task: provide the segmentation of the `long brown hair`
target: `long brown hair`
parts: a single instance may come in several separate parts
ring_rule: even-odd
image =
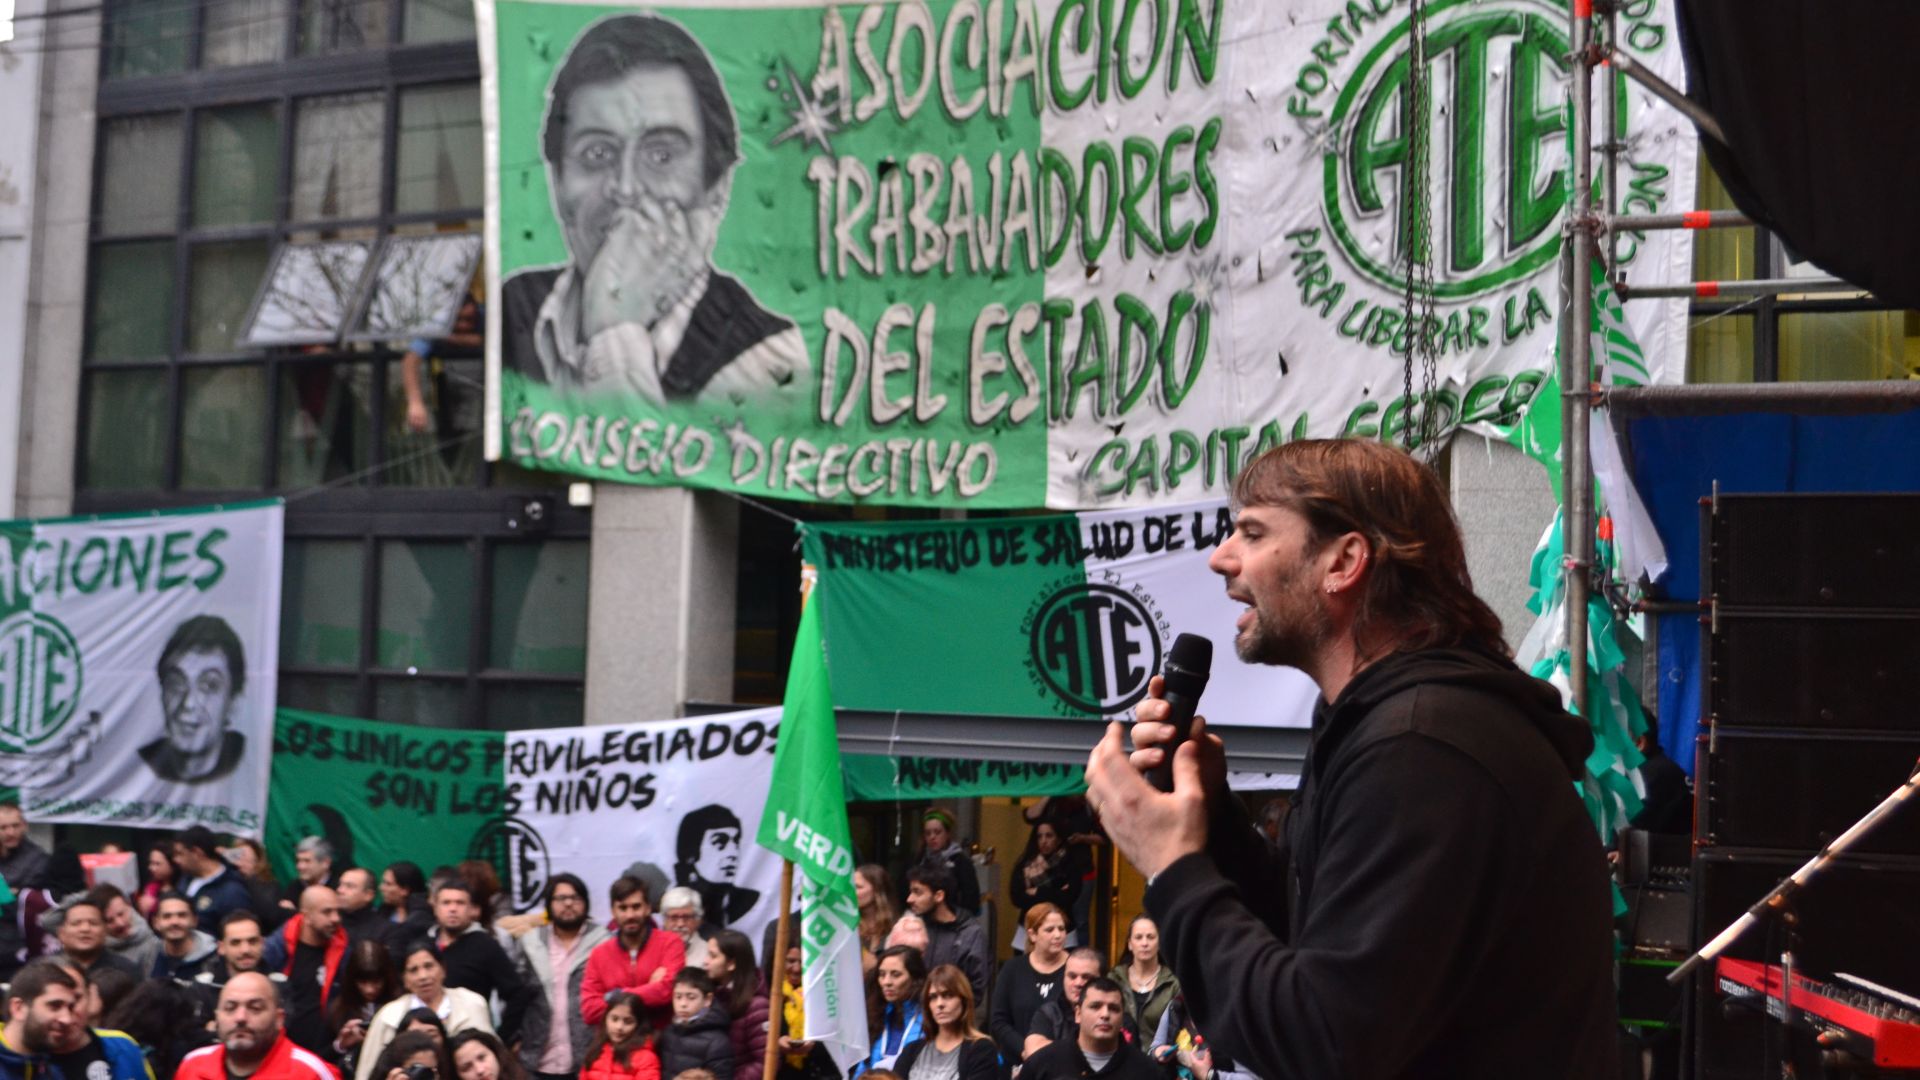
[[[963,1008],[960,1021],[964,1039],[968,1041],[991,1038],[977,1027],[975,1012],[976,1004],[970,980],[956,965],[943,964],[934,968],[927,977],[922,995],[923,1027],[930,1040],[938,1034],[940,1026],[933,1018],[930,1002],[935,993],[952,993],[961,999]]]
[[[861,941],[871,948],[876,943],[883,945],[899,914],[893,894],[893,885],[887,870],[878,864],[864,864],[856,868],[855,873],[866,880],[874,899],[869,909],[861,909],[858,932]]]
[[[1256,458],[1234,481],[1235,505],[1284,507],[1305,516],[1310,529],[1309,550],[1314,551],[1349,531],[1367,538],[1371,562],[1362,587],[1353,634],[1364,645],[1383,638],[1388,649],[1399,651],[1467,647],[1509,656],[1498,615],[1474,593],[1459,529],[1437,473],[1401,451],[1370,440],[1328,439],[1285,443]]]
[[[607,1012],[623,1007],[627,1008],[636,1019],[637,1025],[633,1034],[621,1042],[613,1043],[608,1039],[605,1017],[597,1026],[586,1054],[582,1067],[597,1061],[603,1048],[612,1045],[614,1062],[622,1069],[630,1068],[631,1055],[635,1050],[648,1046],[653,1034],[647,1006],[633,993],[621,993],[608,1003]]]

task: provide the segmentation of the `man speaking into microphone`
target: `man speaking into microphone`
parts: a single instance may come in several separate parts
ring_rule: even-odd
[[[1159,687],[1137,708],[1130,756],[1122,724],[1113,724],[1088,763],[1089,795],[1114,843],[1150,881],[1145,898],[1197,1026],[1210,1041],[1263,1080],[1424,1077],[1612,1078],[1620,1074],[1612,977],[1611,896],[1603,850],[1573,785],[1593,745],[1587,724],[1563,711],[1557,691],[1511,664],[1496,614],[1473,593],[1458,529],[1437,476],[1405,454],[1373,442],[1331,440],[1288,443],[1256,459],[1235,482],[1236,528],[1209,560],[1231,598],[1245,605],[1234,640],[1243,661],[1301,668],[1321,689],[1302,777],[1277,853],[1271,853],[1226,788],[1224,747],[1198,717],[1173,758],[1173,792],[1158,792],[1142,774],[1162,763],[1174,729]]]

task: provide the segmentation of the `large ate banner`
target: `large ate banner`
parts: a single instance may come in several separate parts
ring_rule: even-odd
[[[697,889],[708,923],[741,930],[755,941],[778,905],[779,858],[751,842],[758,830],[769,787],[781,712],[777,707],[690,719],[616,726],[522,731],[507,735],[504,776],[508,881],[518,909],[536,907],[548,875],[564,868],[582,877],[601,910],[611,882],[640,863],[642,877]]]
[[[377,874],[393,861],[409,859],[427,871],[474,857],[502,863],[504,791],[503,780],[506,735],[499,732],[439,729],[281,709],[276,713],[270,811],[267,817],[265,842],[279,880],[294,881],[292,864],[298,840],[320,835],[334,848],[334,867],[361,866]]]
[[[1235,622],[1246,608],[1226,597],[1222,579],[1207,568],[1208,557],[1231,532],[1231,514],[1223,501],[1149,509],[980,520],[807,525],[803,543],[806,561],[818,569],[823,624],[830,655],[843,661],[834,668],[834,705],[843,709],[1047,717],[1099,717],[1123,714],[1142,698],[1179,632],[1197,633],[1214,643],[1213,667],[1201,710],[1214,724],[1307,727],[1318,689],[1296,669],[1245,664],[1234,653]]]
[[[1508,425],[1537,390],[1552,359],[1557,261],[1566,201],[1567,7],[1551,0],[1440,0],[1425,6],[1427,69],[1410,73],[1408,10],[1391,0],[917,0],[833,4],[809,0],[694,0],[646,11],[581,0],[478,0],[488,175],[489,457],[589,477],[809,500],[945,506],[1083,509],[1219,498],[1250,456],[1289,438],[1346,435],[1397,440],[1430,413],[1437,428]],[[1622,209],[1635,214],[1691,208],[1696,144],[1692,127],[1637,87],[1621,91]],[[1672,83],[1684,81],[1670,0],[1629,0],[1620,18],[1621,47]],[[1403,226],[1410,149],[1401,100],[1417,76],[1427,88],[1430,245],[1420,246]],[[1686,301],[1635,303],[1631,317],[1654,381],[1678,381],[1684,364]],[[1623,237],[1618,261],[1645,282],[1688,280],[1690,238],[1671,231]],[[1403,374],[1410,343],[1430,342],[1438,360],[1434,390]],[[1406,310],[1409,251],[1434,280],[1434,304]]]
[[[202,824],[221,832],[259,836],[266,809],[279,634],[284,505],[276,500],[215,509],[0,523],[0,785],[18,788],[28,820],[179,829]]]

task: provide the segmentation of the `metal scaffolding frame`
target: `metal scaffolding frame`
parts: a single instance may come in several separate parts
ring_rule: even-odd
[[[1564,575],[1567,594],[1567,642],[1570,658],[1570,690],[1581,715],[1591,715],[1586,663],[1589,632],[1587,606],[1595,588],[1595,514],[1590,433],[1593,409],[1612,395],[1593,378],[1590,329],[1593,261],[1601,258],[1610,284],[1623,302],[1637,299],[1743,297],[1822,293],[1865,293],[1859,286],[1834,277],[1783,278],[1632,285],[1618,267],[1616,239],[1623,232],[1675,229],[1739,228],[1755,224],[1747,215],[1734,211],[1695,211],[1676,214],[1617,215],[1619,154],[1627,147],[1619,140],[1617,78],[1628,77],[1685,115],[1704,136],[1726,145],[1726,135],[1714,115],[1617,48],[1617,16],[1624,0],[1572,0],[1570,7],[1572,200],[1567,217],[1560,266],[1560,302],[1568,317],[1562,320],[1559,376],[1565,453],[1562,480]],[[1602,71],[1601,207],[1593,200],[1593,74]]]

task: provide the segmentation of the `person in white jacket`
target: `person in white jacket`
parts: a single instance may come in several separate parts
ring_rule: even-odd
[[[403,962],[403,982],[408,992],[379,1008],[369,1023],[366,1038],[360,1051],[354,1080],[379,1080],[372,1076],[374,1066],[387,1046],[402,1029],[407,1014],[416,1008],[427,1008],[439,1017],[448,1037],[469,1029],[494,1033],[489,1003],[473,991],[445,986],[445,971],[431,945],[424,940],[407,947]]]

